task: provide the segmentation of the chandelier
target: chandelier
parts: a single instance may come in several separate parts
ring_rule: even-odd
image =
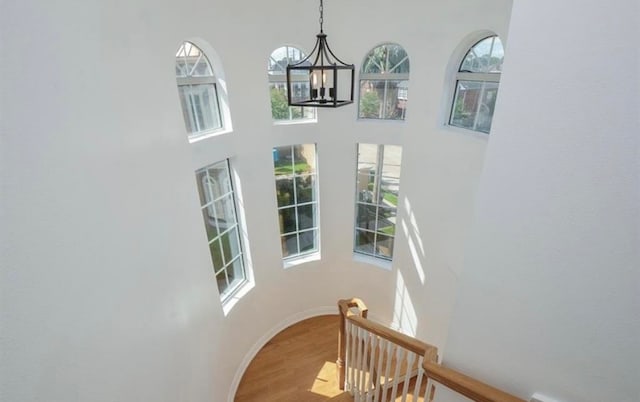
[[[334,108],[353,103],[355,69],[353,64],[344,63],[332,52],[326,40],[327,36],[323,31],[323,0],[320,0],[319,13],[320,33],[316,35],[317,39],[315,46],[310,55],[298,63],[287,65],[287,84],[288,104],[292,106],[315,107],[330,107]],[[301,76],[307,76],[301,80]]]

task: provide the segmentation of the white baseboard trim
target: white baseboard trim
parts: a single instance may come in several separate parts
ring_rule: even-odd
[[[303,320],[317,316],[333,314],[338,314],[337,306],[324,306],[311,309],[297,313],[285,319],[264,334],[249,350],[238,367],[231,384],[228,395],[228,402],[234,402],[236,392],[243,375],[249,365],[263,346],[277,334],[288,327]]]

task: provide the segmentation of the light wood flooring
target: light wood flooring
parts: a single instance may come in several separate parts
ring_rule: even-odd
[[[339,324],[339,315],[327,315],[308,319],[295,324],[278,333],[261,349],[245,371],[235,396],[235,402],[352,402],[353,398],[350,393],[339,391],[336,374],[337,343]],[[423,402],[423,398],[418,398],[418,402]],[[423,392],[427,384],[423,384]]]
[[[354,401],[348,393],[339,390],[336,377],[337,342],[339,323],[339,315],[327,315],[304,320],[287,328],[272,338],[258,353],[245,372],[236,393],[235,402],[317,402],[324,401],[339,402]]]

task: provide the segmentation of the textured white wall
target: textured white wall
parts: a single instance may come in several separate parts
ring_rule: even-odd
[[[355,106],[319,112],[320,123],[298,126],[272,126],[265,69],[268,54],[281,44],[293,43],[309,50],[317,30],[317,3],[293,1],[247,2],[190,0],[169,3],[146,0],[127,1],[39,1],[3,2],[0,23],[2,45],[2,235],[0,399],[10,401],[172,401],[224,401],[246,353],[279,323],[350,296],[360,296],[368,302],[373,315],[396,324],[441,347],[446,337],[467,227],[471,219],[474,188],[482,166],[486,137],[441,128],[444,76],[454,48],[473,31],[490,30],[506,36],[510,0],[439,2],[435,5],[420,0],[327,2],[324,25],[335,53],[359,66],[369,49],[388,40],[404,45],[411,58],[410,101],[407,122],[357,122]],[[224,317],[210,266],[193,173],[196,168],[230,156],[240,178],[256,286]],[[352,261],[353,194],[355,142],[404,144],[404,153],[399,234],[393,271]],[[270,150],[275,144],[318,143],[321,194],[322,260],[287,270],[282,270]],[[180,111],[173,69],[175,49],[186,38],[199,38],[211,44],[224,64],[235,132],[188,145]]]
[[[492,134],[479,187],[477,208],[445,354],[445,362],[527,398],[537,391],[566,402],[639,401],[640,344],[639,171],[639,96],[640,90],[638,44],[639,10],[637,1],[598,2],[597,1],[514,1],[508,51]]]

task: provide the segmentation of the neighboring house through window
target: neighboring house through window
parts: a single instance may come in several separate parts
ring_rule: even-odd
[[[449,120],[450,125],[485,133],[490,133],[504,56],[504,51],[502,43],[496,35],[482,39],[470,48],[463,59],[456,75],[456,87]]]
[[[360,72],[360,96],[358,117],[362,119],[375,119],[404,120],[406,116],[409,77],[410,67],[409,58],[405,50],[400,45],[388,43],[377,47],[370,51],[365,59]]]
[[[316,118],[316,109],[309,107],[292,107],[288,106],[286,71],[288,64],[295,64],[303,60],[306,56],[300,49],[290,46],[283,46],[273,51],[269,58],[268,65],[268,74],[272,115],[273,119],[277,122],[303,120],[312,120]],[[293,70],[291,74],[292,76],[292,89],[294,98],[299,98],[307,96],[310,90],[308,76],[306,72]]]

